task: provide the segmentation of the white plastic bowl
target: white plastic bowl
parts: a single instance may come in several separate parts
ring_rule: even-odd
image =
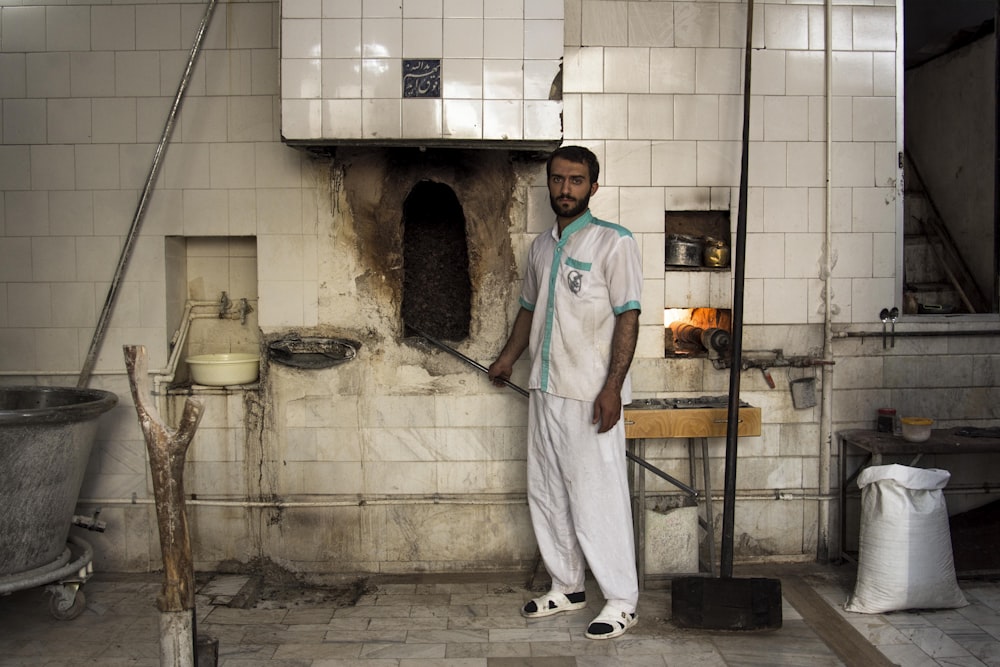
[[[259,370],[259,355],[251,353],[220,353],[212,354],[195,355],[186,359],[190,369],[193,382],[200,385],[211,386],[224,386],[248,384],[255,382],[258,378]]]
[[[903,417],[901,420],[902,435],[905,440],[911,442],[923,442],[929,439],[934,422],[934,420],[929,418],[913,417]]]

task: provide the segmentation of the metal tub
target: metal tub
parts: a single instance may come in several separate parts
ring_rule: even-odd
[[[75,508],[98,425],[98,418],[117,404],[118,396],[104,390],[33,386],[0,387],[0,527],[0,577],[34,570],[53,562],[65,551]]]

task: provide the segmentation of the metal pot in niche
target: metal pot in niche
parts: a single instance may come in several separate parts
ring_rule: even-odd
[[[709,237],[705,239],[704,250],[704,265],[708,267],[725,267],[729,265],[730,257],[730,250],[728,244],[722,240]]]
[[[697,237],[680,234],[671,234],[666,237],[665,258],[665,264],[671,266],[701,266],[704,249],[704,242]]]

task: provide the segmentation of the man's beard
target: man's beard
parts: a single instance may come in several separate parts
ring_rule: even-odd
[[[571,200],[575,202],[570,208],[563,208],[563,204],[569,204],[569,201],[561,202],[559,197],[550,196],[550,206],[557,216],[568,218],[574,218],[586,211],[589,206],[590,194],[580,200]]]

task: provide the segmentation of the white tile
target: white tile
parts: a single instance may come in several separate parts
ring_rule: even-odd
[[[484,18],[488,19],[495,18],[514,18],[523,20],[526,11],[525,4],[525,0],[492,0],[484,4]],[[529,7],[534,4],[529,1]]]
[[[77,144],[75,148],[75,183],[77,188],[85,190],[101,190],[116,189],[120,186],[119,177],[119,154],[118,147],[114,145],[95,145]]]
[[[25,54],[21,53],[12,54],[0,53],[0,98],[24,97],[26,92]]]
[[[548,100],[552,92],[553,85],[560,71],[560,64],[555,61],[546,61],[532,60],[523,62],[524,76],[524,99]]]
[[[481,60],[469,59],[447,59],[442,64],[442,94],[444,98],[474,99],[483,98],[483,65]]]
[[[708,49],[698,48],[696,52],[696,65],[695,91],[699,94],[740,94],[742,90],[741,86],[742,60],[741,53],[734,49]]]
[[[104,281],[108,279],[108,267],[116,265],[119,255],[119,245],[116,239],[111,237],[79,237],[76,242],[77,256],[76,260],[77,272],[77,281],[84,282]]]
[[[777,278],[784,277],[784,244],[785,234],[779,233],[753,233],[747,235],[746,260],[745,273],[748,278]]]
[[[763,279],[763,286],[763,321],[768,324],[785,324],[806,323],[808,319],[808,283],[800,279]]]
[[[178,49],[182,47],[180,28],[180,6],[172,4],[162,5],[136,5],[136,48],[142,50],[165,50]]]
[[[787,146],[788,174],[788,185],[794,187],[808,186],[819,187],[825,184],[825,147],[823,143],[817,142],[789,142]]]
[[[561,139],[563,135],[562,126],[562,114],[563,104],[556,100],[525,100],[524,105],[524,139]]]
[[[751,142],[749,153],[749,175],[748,179],[751,186],[772,187],[786,186],[787,162],[787,151],[785,142]]]
[[[719,132],[719,101],[716,95],[674,95],[674,130],[673,135],[674,139],[709,140],[718,138]]]
[[[324,18],[360,18],[362,15],[363,0],[322,0],[322,12]]]
[[[667,270],[664,275],[664,308],[680,308],[703,307],[709,302],[709,272],[679,271]]]
[[[116,51],[131,50],[136,47],[136,18],[135,5],[96,5],[91,8],[90,24],[92,45],[103,50]]]
[[[443,50],[445,58],[482,58],[484,46],[483,27],[483,20],[475,18],[445,18],[444,23],[444,46]]]
[[[504,99],[500,100],[483,100],[483,139],[518,140],[523,137],[523,101],[511,99]]]
[[[5,6],[0,9],[0,37],[5,51],[12,52],[37,52],[46,50],[46,10],[44,6],[29,7],[13,6]]]
[[[69,53],[27,53],[26,57],[27,97],[43,98],[48,97],[69,97],[71,91],[70,84]]]
[[[402,59],[363,59],[362,64],[362,97],[366,99],[385,98],[399,99],[402,94]]]
[[[854,143],[834,142],[832,149],[832,178],[834,183],[841,187],[857,186],[862,187],[871,187],[874,183],[874,146],[870,143]]]
[[[362,17],[394,18],[398,18],[402,16],[402,4],[397,0],[363,0]]]
[[[471,100],[445,99],[444,104],[444,134],[446,138],[482,138],[482,126],[483,104],[482,100]]]
[[[563,22],[559,20],[551,20],[532,19],[524,21],[524,58],[529,59],[537,59],[558,60],[562,58],[564,54],[563,36],[564,32]]]
[[[680,47],[719,47],[720,31],[720,17],[718,4],[712,3],[679,3],[674,6],[674,45]]]
[[[31,243],[31,260],[32,272],[29,278],[35,282],[73,282],[76,278],[76,252],[75,239],[71,237],[35,237]]]
[[[483,99],[518,100],[523,97],[523,70],[520,60],[483,60]]]
[[[252,143],[240,143],[231,142],[223,144],[211,144],[210,149],[210,183],[212,188],[221,189],[254,188],[255,184],[254,179],[254,151]]]
[[[228,234],[229,210],[229,200],[226,192],[209,190],[185,190],[183,196],[183,213],[185,234],[193,236],[223,236]]]
[[[650,81],[649,50],[645,48],[606,48],[604,52],[604,80],[603,91],[608,92],[645,93],[649,91]]]
[[[73,146],[42,146],[36,145],[30,147],[30,160],[31,188],[39,190],[70,190],[75,188]]]
[[[51,304],[51,289],[48,283],[10,283],[7,289],[8,302],[7,315],[8,324],[13,327],[44,327],[51,326],[52,311]]]
[[[878,7],[866,7],[861,6],[853,8],[852,14],[853,22],[853,49],[860,51],[885,51],[896,52],[896,8],[892,6]]]
[[[852,192],[853,205],[852,230],[858,232],[872,232],[891,233],[895,231],[896,221],[896,210],[895,187],[886,188],[854,188]]]
[[[603,92],[604,48],[586,48],[567,49],[566,55],[563,66],[563,86],[564,92],[578,93],[583,92],[594,93]]]
[[[788,5],[766,4],[764,8],[764,20],[763,31],[765,48],[772,49],[803,50],[809,47],[809,24],[808,7],[803,5]]]
[[[853,53],[835,52],[833,56],[832,73],[832,93],[839,96],[868,95],[873,95],[873,58],[871,53]]]
[[[584,0],[582,16],[582,42],[587,45],[594,46],[628,46],[628,3],[598,1],[600,0]]]
[[[282,113],[282,135],[286,138],[291,139],[322,138],[322,104],[320,100],[300,99],[283,99],[281,103]]]
[[[323,59],[321,63],[322,89],[321,95],[324,100],[358,98],[362,97],[362,61],[358,59],[339,59]]]
[[[322,18],[322,0],[283,0],[280,6],[282,19],[297,19],[312,18],[310,19]]]
[[[872,235],[868,233],[834,233],[832,242],[835,259],[832,275],[839,278],[871,278],[873,273],[873,242]]]
[[[114,57],[113,52],[80,52],[70,54],[70,92],[73,97],[111,97],[115,96]]]
[[[321,23],[322,54],[324,58],[359,58],[362,51],[362,25],[360,19],[324,19]],[[283,47],[282,60],[290,57],[288,50]]]
[[[669,95],[628,95],[628,134],[630,139],[653,139],[667,140],[672,138],[673,134],[674,113],[673,96]]]
[[[809,194],[807,188],[765,188],[763,195],[763,202],[764,228],[765,232],[804,232],[808,230],[808,210]]]
[[[873,94],[880,96],[895,96],[896,92],[896,58],[894,53],[887,53],[882,52],[873,54]]]
[[[785,95],[786,69],[785,63],[786,51],[779,51],[761,50],[753,52],[752,63],[753,70],[752,79],[752,92],[756,95]],[[742,83],[739,88],[742,92]]]
[[[404,18],[443,18],[443,7],[442,0],[403,0],[403,5],[402,10]]]
[[[397,139],[402,136],[401,117],[401,99],[364,99],[362,107],[362,125],[363,137],[368,138]]]
[[[628,42],[629,46],[666,47],[673,46],[674,34],[673,27],[673,3],[656,2],[642,3],[628,3]]]
[[[482,0],[443,0],[443,15],[446,17],[469,18],[480,18],[484,16],[484,6],[485,2]]]
[[[402,104],[402,138],[441,138],[442,132],[443,102],[439,99],[403,99]]]
[[[402,19],[376,18],[363,18],[362,23],[362,56],[369,58],[402,58]]]
[[[562,120],[563,132],[567,140],[577,141],[582,139],[582,110],[583,96],[574,94],[564,94],[562,105]]]
[[[93,234],[93,198],[90,192],[57,192],[50,192],[48,197],[49,225],[49,233],[58,236],[87,235]]]
[[[402,58],[440,58],[443,54],[443,25],[441,19],[407,19],[403,21],[403,35]]]
[[[650,186],[651,147],[648,141],[608,141],[600,179],[601,185],[638,186]],[[657,208],[662,208],[662,193]]]
[[[697,186],[731,185],[739,183],[741,145],[737,142],[723,141],[712,142],[700,140],[697,144]]]
[[[564,19],[564,15],[565,9],[563,0],[523,0],[524,4],[524,16],[528,19]]]
[[[30,276],[32,271],[31,264],[31,237],[12,237],[0,238],[0,280],[7,282],[23,281],[26,276]]]
[[[791,51],[786,54],[785,62],[786,70],[786,94],[791,95],[820,95],[824,94],[825,65],[824,54],[820,52],[808,51]]]
[[[619,222],[635,233],[644,233],[657,235],[662,233],[664,217],[663,200],[663,193],[660,188],[640,187],[622,187],[619,191]]]
[[[650,91],[656,93],[695,93],[696,69],[696,50],[691,48],[652,48],[650,52]]]
[[[89,142],[91,133],[91,104],[89,99],[50,99],[47,103],[47,132],[48,142],[71,144]]]
[[[583,95],[583,114],[582,121],[583,137],[587,139],[627,139],[627,95],[619,94],[591,95]]]
[[[582,45],[582,8],[583,0],[567,0],[563,3],[565,8],[564,23],[564,45],[567,47],[578,47]]]
[[[896,136],[896,99],[891,97],[853,97],[853,140],[858,141],[894,141]]]
[[[281,23],[282,60],[297,59],[316,59],[322,56],[334,57],[330,54],[326,54],[322,47],[326,42],[324,30],[331,21],[319,21],[312,19],[285,19]]]
[[[255,161],[257,170],[255,178],[259,188],[276,187],[303,187],[303,167],[304,157],[302,152],[278,142],[270,142],[255,145],[256,155]]]
[[[896,302],[894,278],[872,278],[868,279],[852,279],[849,297],[845,294],[846,298],[850,298],[850,322],[871,322],[876,321],[878,312],[885,306]]]
[[[90,34],[90,8],[81,6],[51,6],[46,8],[45,15],[45,29],[46,49],[50,51],[85,51],[91,49]]]
[[[764,116],[764,141],[804,141],[808,139],[808,112],[809,106],[807,97],[785,96],[767,96],[764,100],[763,108]]]
[[[154,97],[160,95],[160,73],[158,52],[118,52],[115,56],[116,88],[116,96]]]
[[[484,33],[484,42],[483,51],[485,59],[515,59],[520,60],[524,58],[525,46],[524,22],[519,19],[485,19],[483,27]]]
[[[8,236],[43,236],[49,234],[49,215],[48,208],[49,200],[45,193],[41,191],[6,192],[4,207],[4,213],[7,220],[6,229]]]
[[[269,281],[261,280],[259,301],[260,309],[259,323],[263,326],[275,327],[302,326],[304,322],[303,285],[301,281]]]
[[[665,141],[663,142],[653,142],[651,148],[651,184],[655,186],[669,186],[696,185],[696,169],[697,161],[696,142],[690,141]]]
[[[4,99],[2,108],[3,135],[3,142],[9,144],[31,144],[46,143],[47,130],[46,99]]]
[[[283,100],[296,99],[309,99],[322,97],[322,61],[318,59],[296,59],[284,58],[281,62],[281,88]]]
[[[278,134],[274,117],[274,100],[269,96],[245,96],[238,101],[234,99],[228,107],[228,136],[230,141],[237,142],[257,141],[264,142],[272,141]]]

